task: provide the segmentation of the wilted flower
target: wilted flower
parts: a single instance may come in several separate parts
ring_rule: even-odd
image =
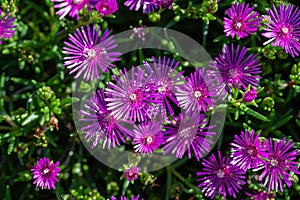
[[[294,10],[294,5],[290,4],[285,5],[282,3],[278,11],[274,4],[272,9],[267,10],[268,16],[262,16],[269,22],[265,24],[268,27],[262,29],[268,32],[261,34],[266,37],[266,38],[271,38],[263,44],[265,45],[271,43],[271,46],[280,46],[285,49],[286,52],[291,54],[294,58],[295,55],[298,56],[300,51],[300,11],[297,6]]]
[[[230,18],[224,17],[224,31],[226,34],[226,36],[231,36],[232,38],[236,35],[241,38],[247,37],[247,36],[252,34],[257,31],[258,27],[261,26],[261,18],[257,17],[260,15],[255,11],[253,11],[255,7],[249,7],[249,4],[244,3],[240,4],[239,5],[236,1],[232,6],[232,7],[225,11],[226,15]]]
[[[51,0],[52,2],[57,3],[59,3],[54,5],[54,8],[59,8],[60,10],[55,13],[60,16],[59,18],[60,20],[66,16],[69,12],[69,16],[73,18],[76,17],[77,20],[79,20],[79,14],[80,10],[82,10],[86,4],[87,4],[88,0]]]
[[[6,12],[4,16],[1,18],[0,19],[0,44],[2,44],[2,42],[1,40],[5,39],[12,38],[16,30],[12,30],[18,26],[14,25],[13,24],[16,19],[16,18],[11,17],[10,13],[8,12]],[[0,8],[0,18],[2,14],[2,11]]]
[[[246,102],[251,102],[257,98],[257,93],[256,89],[253,88],[253,89],[246,91],[243,96],[243,101]]]
[[[139,170],[141,168],[137,167],[133,167],[128,169],[125,171],[125,176],[128,181],[136,180],[138,176]]]
[[[231,150],[232,164],[237,166],[244,170],[251,169],[256,169],[262,165],[263,164],[262,159],[267,156],[266,155],[264,146],[262,144],[259,139],[260,133],[255,134],[255,130],[250,131],[246,130],[241,132],[241,135],[236,135],[235,134],[233,143],[230,143],[231,147],[232,146]]]
[[[83,110],[80,110],[79,114],[84,115],[78,120],[80,121],[89,123],[87,125],[82,127],[81,130],[85,132],[85,137],[89,142],[92,138],[94,141],[91,148],[93,148],[98,144],[100,139],[104,136],[103,143],[103,147],[104,149],[107,143],[108,149],[110,149],[111,144],[114,148],[116,145],[120,147],[120,141],[125,144],[125,138],[132,138],[132,132],[124,127],[121,123],[129,123],[124,120],[119,120],[115,118],[111,111],[107,109],[107,106],[105,100],[104,90],[100,89],[95,92],[86,102]],[[109,93],[107,97],[112,97]]]
[[[103,72],[107,72],[108,69],[114,66],[116,66],[111,63],[119,60],[118,56],[120,56],[120,52],[111,52],[111,50],[118,46],[114,42],[113,36],[109,36],[109,30],[106,30],[100,38],[99,36],[101,28],[99,25],[97,31],[94,25],[92,29],[88,25],[86,30],[82,26],[80,31],[78,28],[72,36],[70,33],[69,38],[70,42],[64,42],[63,53],[70,55],[63,58],[65,59],[64,65],[69,69],[71,69],[70,74],[77,73],[74,78],[78,78],[83,73],[83,78],[87,81],[97,79],[100,75],[99,71]]]
[[[57,176],[60,171],[59,165],[59,161],[53,164],[54,163],[50,162],[49,158],[42,158],[37,161],[37,165],[35,165],[31,168],[31,172],[33,173],[34,184],[42,189],[46,188],[49,189],[56,189],[55,184],[58,180]]]
[[[116,0],[100,0],[96,5],[95,7],[96,9],[101,15],[106,16],[107,16],[114,13],[118,10],[118,5]]]
[[[296,174],[300,174],[298,170],[298,165],[297,158],[299,154],[297,149],[292,149],[295,143],[291,142],[290,140],[286,141],[286,137],[279,142],[270,138],[269,140],[265,140],[266,151],[267,155],[263,161],[263,165],[259,168],[264,170],[259,177],[260,181],[264,180],[264,186],[267,186],[268,190],[269,191],[273,190],[278,191],[278,186],[283,193],[283,184],[282,179],[289,188],[292,184],[291,181],[297,182],[296,181],[289,172],[293,172]]]
[[[222,195],[226,198],[227,193],[236,199],[236,193],[238,193],[241,188],[241,185],[247,183],[244,181],[245,177],[245,172],[238,167],[229,163],[231,163],[230,157],[222,157],[220,151],[218,151],[218,159],[212,154],[208,159],[203,159],[202,163],[204,167],[201,172],[197,172],[197,176],[201,177],[197,180],[201,182],[199,186],[205,194],[205,196],[211,197],[212,200],[217,193],[219,196]]]

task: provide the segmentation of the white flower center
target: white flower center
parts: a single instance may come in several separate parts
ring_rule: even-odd
[[[202,95],[203,94],[199,91],[197,89],[194,93],[195,98],[197,98],[197,99],[201,97]]]
[[[133,94],[130,94],[129,98],[131,98],[129,99],[133,101],[136,100],[136,94],[132,93]]]
[[[277,160],[272,158],[270,162],[271,165],[274,166],[278,166],[278,161]]]
[[[153,140],[154,139],[150,136],[149,135],[146,139],[147,144],[151,144]]]
[[[47,174],[47,172],[48,174],[50,170],[47,168],[46,167],[43,171],[43,175]]]
[[[289,34],[289,29],[286,27],[282,27],[281,29],[283,33],[287,34],[288,32]]]
[[[249,149],[248,152],[249,155],[252,155],[253,151],[254,150]]]
[[[72,0],[73,4],[79,4],[84,1],[82,0],[73,0],[73,2]]]
[[[225,174],[224,170],[220,169],[217,171],[217,177],[219,178],[223,178]]]
[[[94,50],[96,49],[90,49],[87,53],[88,58],[94,58],[97,54],[98,53]]]
[[[180,138],[185,139],[190,137],[191,135],[191,129],[195,127],[193,126],[191,127],[189,127],[182,130],[178,132],[179,139]]]

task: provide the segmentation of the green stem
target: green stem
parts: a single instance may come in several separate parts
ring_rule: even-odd
[[[186,185],[189,187],[195,189],[193,188],[198,188],[198,187],[192,184],[183,177],[180,173],[173,169],[170,171],[181,181]]]

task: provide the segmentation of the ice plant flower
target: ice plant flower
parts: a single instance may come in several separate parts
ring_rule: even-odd
[[[171,8],[172,6],[172,2],[173,4],[174,0],[153,0],[153,2],[157,5],[162,8]]]
[[[258,169],[263,163],[262,159],[266,156],[265,149],[263,145],[259,139],[260,133],[255,134],[255,130],[250,131],[246,130],[247,131],[242,131],[240,135],[236,135],[235,134],[233,143],[230,143],[232,152],[231,154],[232,160],[231,164],[235,165],[246,171],[248,169]]]
[[[132,137],[132,132],[123,125],[130,123],[124,120],[119,120],[115,118],[111,111],[107,109],[107,106],[105,101],[105,97],[104,90],[100,89],[93,93],[93,94],[85,103],[83,109],[79,111],[79,115],[83,115],[79,120],[79,121],[88,123],[80,129],[85,132],[85,137],[88,142],[93,139],[92,149],[98,144],[100,139],[103,139],[103,148],[107,146],[109,150],[112,144],[114,149],[114,147],[126,142],[125,140],[126,138],[131,139]],[[107,97],[111,97],[109,93]]]
[[[100,0],[96,5],[95,7],[96,9],[101,15],[106,16],[107,16],[114,13],[118,10],[118,5],[116,0]]]
[[[116,66],[112,62],[119,60],[120,53],[111,51],[118,45],[114,43],[113,36],[109,34],[109,29],[106,30],[100,38],[99,35],[102,29],[99,25],[97,30],[94,25],[90,28],[89,24],[86,28],[76,29],[76,31],[72,36],[70,33],[69,38],[70,42],[65,41],[62,53],[68,55],[64,57],[64,64],[67,68],[71,70],[69,74],[77,73],[73,78],[77,78],[83,74],[83,78],[87,81],[96,79],[100,76],[100,72],[107,72],[109,68]]]
[[[5,39],[12,38],[16,30],[13,29],[16,28],[16,25],[13,25],[13,24],[16,19],[16,18],[11,17],[10,13],[8,12],[6,12],[4,16],[1,19],[2,13],[3,12],[0,8],[0,44],[2,44],[2,42],[1,40]]]
[[[202,111],[206,112],[210,106],[214,106],[214,104],[219,94],[218,93],[220,89],[218,82],[213,74],[203,68],[200,69],[196,68],[195,72],[191,74],[189,78],[187,78],[187,83],[176,87],[176,91],[175,93],[181,107],[185,109],[187,112]]]
[[[215,126],[208,126],[208,121],[203,114],[199,114],[198,112],[189,112],[191,113],[180,114],[174,122],[174,124],[166,125],[164,127],[165,131],[163,131],[165,141],[165,145],[163,146],[164,154],[170,153],[181,159],[187,150],[188,157],[191,158],[193,151],[197,160],[198,160],[208,153],[212,144],[211,137],[215,136],[215,132],[209,130]]]
[[[251,102],[257,98],[257,93],[256,89],[253,88],[253,89],[246,91],[243,95],[243,101],[246,102]]]
[[[222,157],[221,153],[222,152],[218,151],[218,159],[213,154],[209,157],[207,159],[203,159],[202,165],[204,166],[201,172],[196,172],[199,177],[198,181],[200,181],[199,187],[202,188],[202,192],[207,196],[213,199],[217,193],[219,196],[222,195],[226,198],[227,194],[228,194],[236,199],[236,193],[238,193],[241,188],[241,185],[247,183],[243,180],[245,180],[245,172],[238,167],[229,163],[231,163],[230,157]]]
[[[135,125],[134,130],[134,137],[133,141],[135,152],[144,153],[151,153],[157,149],[163,142],[163,138],[161,130],[161,122],[152,121],[146,124],[144,123],[138,124],[140,125]]]
[[[283,2],[280,7],[278,11],[274,4],[272,9],[266,11],[269,16],[265,15],[263,17],[269,22],[265,24],[266,28],[263,28],[266,32],[262,34],[265,38],[271,38],[263,44],[265,45],[271,43],[271,46],[281,46],[285,51],[293,56],[298,56],[300,51],[300,9],[291,4],[287,4],[286,7]]]
[[[148,80],[146,81],[153,83],[158,87],[156,92],[161,95],[161,100],[164,104],[163,108],[164,107],[166,107],[171,114],[173,114],[173,110],[168,100],[171,100],[175,105],[179,105],[177,100],[175,94],[176,87],[179,87],[185,83],[183,75],[183,72],[179,72],[175,69],[179,66],[180,62],[175,62],[175,60],[171,60],[170,58],[164,57],[162,58],[160,57],[156,60],[153,56],[152,59],[153,63],[150,64],[144,61],[144,65],[148,74]]]
[[[268,192],[274,190],[278,193],[278,186],[283,193],[283,181],[289,188],[292,184],[291,181],[296,182],[296,181],[289,172],[293,172],[296,174],[300,174],[298,170],[298,166],[297,158],[299,155],[298,149],[292,149],[295,144],[289,140],[287,142],[286,138],[279,141],[279,142],[270,138],[269,140],[265,140],[265,142],[267,157],[263,161],[263,165],[259,168],[264,170],[259,177],[259,180],[262,181],[264,180],[264,186],[268,188]]]
[[[225,85],[227,89],[232,87],[236,88],[240,88],[240,85],[246,90],[249,84],[253,87],[258,85],[258,81],[262,78],[258,75],[262,72],[260,67],[261,63],[256,59],[257,55],[251,54],[246,56],[247,48],[238,45],[236,49],[232,43],[230,48],[227,44],[224,48],[222,54],[215,58],[216,62],[215,65],[211,65],[212,68],[216,68],[214,73],[218,73],[222,78]]]
[[[137,67],[137,68],[133,67],[129,73],[124,67],[124,72],[120,71],[120,77],[116,77],[116,83],[110,82],[109,81],[108,86],[106,89],[106,93],[113,95],[105,99],[108,103],[108,110],[111,110],[113,115],[118,119],[122,119],[131,120],[135,122],[140,122],[149,120],[152,117],[150,112],[154,106],[156,104],[160,102],[158,99],[158,95],[153,92],[157,88],[152,84],[146,84],[144,76],[145,72],[141,68]]]
[[[139,170],[141,168],[137,167],[133,167],[128,169],[125,171],[125,176],[128,181],[136,180],[138,176]]]
[[[253,11],[255,7],[250,7],[249,4],[245,3],[239,4],[236,2],[232,5],[232,7],[225,11],[225,12],[228,17],[224,17],[224,31],[226,35],[227,36],[231,36],[233,39],[235,35],[236,35],[241,38],[247,37],[247,36],[252,34],[257,31],[258,27],[261,26],[261,19],[256,11]]]
[[[46,188],[49,189],[56,189],[55,184],[58,180],[57,176],[60,171],[59,165],[59,161],[58,161],[55,163],[50,162],[49,158],[47,158],[46,157],[38,160],[36,165],[35,165],[31,168],[31,172],[33,173],[34,184],[42,189]]]
[[[79,13],[84,7],[87,4],[88,0],[51,0],[52,2],[56,3],[58,3],[54,5],[54,8],[57,8],[61,9],[57,11],[56,14],[60,16],[59,18],[60,20],[64,18],[68,13],[70,17],[75,18],[75,16],[78,21],[80,17],[79,14]]]
[[[143,11],[143,13],[148,13],[153,11],[158,8],[158,5],[152,0],[126,0],[124,4],[125,6],[129,7],[130,10],[133,10],[138,11],[141,7]]]
[[[131,197],[130,200],[139,200],[139,195],[135,197]],[[127,197],[126,196],[122,196],[121,195],[120,200],[127,200]],[[111,197],[111,200],[119,200],[115,197]],[[144,198],[140,199],[140,200],[144,200],[142,199]]]

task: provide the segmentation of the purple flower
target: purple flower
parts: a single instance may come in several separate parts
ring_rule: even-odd
[[[195,72],[191,74],[189,78],[187,78],[187,83],[176,87],[177,91],[176,96],[178,99],[180,106],[184,108],[187,112],[202,111],[206,112],[208,110],[209,106],[213,106],[216,101],[217,96],[220,89],[218,86],[216,78],[208,71],[203,68],[199,69],[197,67]]]
[[[173,110],[168,100],[169,98],[175,105],[179,105],[175,95],[174,90],[175,92],[175,87],[179,87],[184,84],[184,77],[182,76],[183,72],[177,72],[176,69],[179,66],[180,62],[175,62],[175,60],[171,60],[170,58],[164,57],[163,56],[163,60],[160,56],[157,61],[153,56],[152,59],[153,63],[153,67],[152,67],[146,62],[144,62],[144,65],[149,74],[148,81],[149,82],[156,84],[158,88],[156,92],[161,95],[161,101],[164,102],[164,106],[165,108],[165,105],[172,115],[173,114]]]
[[[58,180],[57,176],[60,171],[59,165],[59,161],[53,164],[48,158],[42,158],[37,161],[37,165],[34,165],[30,170],[33,174],[34,183],[37,187],[41,187],[41,189],[47,188],[48,189],[56,189],[55,184]]]
[[[256,55],[251,54],[246,57],[247,48],[243,47],[242,48],[238,45],[236,49],[233,44],[231,44],[231,49],[226,45],[224,49],[222,54],[219,54],[219,57],[216,58],[216,64],[210,66],[213,68],[217,68],[215,73],[217,73],[222,77],[223,81],[227,88],[236,87],[240,88],[240,85],[246,90],[249,84],[252,86],[257,86],[259,81],[261,77],[257,75],[262,72],[260,68],[261,63],[256,59]]]
[[[135,197],[132,197],[131,200],[139,200],[139,195]],[[126,196],[122,196],[121,195],[120,200],[127,200]],[[117,198],[115,197],[111,197],[111,200],[117,200]],[[142,199],[144,198],[140,199],[140,200],[144,200]]]
[[[246,171],[248,169],[257,169],[263,164],[262,160],[265,156],[266,158],[265,148],[262,144],[259,139],[260,133],[257,133],[257,135],[255,135],[255,131],[253,129],[250,133],[247,129],[246,132],[242,131],[240,135],[236,135],[235,134],[233,143],[229,143],[232,147],[231,149],[232,153],[231,154],[232,160],[231,164],[235,165]]]
[[[80,10],[82,10],[87,3],[88,0],[50,0],[53,2],[59,4],[54,5],[54,8],[59,8],[60,10],[55,13],[60,16],[59,18],[60,20],[63,18],[69,13],[69,16],[73,18],[76,17],[77,20],[79,20],[79,14]]]
[[[163,8],[171,8],[172,6],[172,2],[173,4],[174,0],[153,0],[155,4]]]
[[[96,9],[101,15],[106,16],[107,16],[114,13],[118,10],[118,5],[116,0],[102,0],[98,2],[95,7]]]
[[[163,132],[165,139],[166,144],[163,148],[165,155],[169,152],[179,158],[182,158],[187,149],[188,152],[188,157],[191,158],[192,150],[194,151],[196,159],[198,160],[203,157],[203,155],[209,152],[212,142],[209,138],[215,135],[215,132],[209,132],[209,130],[215,126],[207,126],[209,121],[205,119],[205,115],[201,114],[197,112],[191,112],[184,115],[180,114],[179,116],[171,125],[167,125],[164,127],[165,131]]]
[[[138,176],[139,170],[141,168],[137,167],[134,167],[127,169],[125,173],[125,176],[128,181],[136,180]]]
[[[257,93],[256,89],[252,89],[250,90],[245,92],[243,96],[243,101],[246,102],[251,102],[257,98]]]
[[[246,3],[239,4],[235,2],[236,3],[232,5],[232,7],[225,11],[226,15],[230,18],[224,17],[224,31],[226,34],[226,36],[231,36],[233,39],[235,35],[236,35],[241,38],[247,37],[247,36],[252,34],[257,31],[258,27],[261,26],[261,18],[257,17],[260,15],[255,11],[253,11],[255,7],[249,7],[249,4],[244,4]]]
[[[129,7],[130,10],[133,10],[138,11],[141,7],[143,11],[143,13],[148,13],[153,11],[158,8],[157,4],[152,0],[126,0],[124,4],[125,6]]]
[[[276,197],[272,195],[264,192],[265,191],[260,191],[260,192],[252,194],[246,192],[247,195],[251,197],[252,200],[270,200],[275,198]]]
[[[64,65],[69,69],[71,69],[70,74],[77,73],[74,78],[78,78],[82,74],[84,74],[83,77],[86,81],[97,79],[100,75],[99,70],[105,72],[110,68],[116,66],[111,63],[119,60],[118,56],[120,56],[120,52],[112,52],[110,51],[118,45],[114,43],[113,36],[110,36],[107,29],[99,39],[99,36],[101,27],[99,25],[97,31],[94,25],[92,29],[88,25],[86,31],[82,26],[80,31],[78,28],[72,36],[70,33],[69,38],[70,42],[64,42],[65,46],[62,52],[69,55],[69,56],[64,57]]]
[[[86,123],[87,121],[88,125],[82,127],[81,130],[85,132],[85,136],[88,142],[94,138],[94,141],[92,147],[93,148],[98,144],[100,139],[104,136],[103,147],[104,149],[107,143],[108,149],[110,149],[111,144],[114,148],[116,145],[120,147],[120,141],[125,144],[125,138],[132,138],[132,133],[120,123],[129,123],[124,120],[120,120],[116,119],[112,112],[108,110],[105,100],[104,90],[100,89],[93,94],[86,102],[84,106],[85,110],[80,110],[79,114],[84,116],[78,120]],[[108,98],[112,96],[108,94]]]
[[[259,168],[264,170],[259,177],[260,182],[264,179],[264,186],[268,185],[268,191],[274,190],[278,191],[278,185],[283,193],[283,184],[282,179],[289,188],[292,184],[291,181],[297,182],[290,174],[290,172],[294,172],[296,174],[300,174],[298,170],[298,166],[297,158],[299,155],[298,149],[291,149],[296,144],[290,141],[291,140],[286,141],[286,137],[279,142],[270,138],[270,140],[265,140],[265,142],[267,157],[263,161],[263,165]]]
[[[197,172],[197,176],[201,177],[197,180],[200,181],[199,187],[201,187],[203,192],[205,192],[205,196],[211,197],[212,200],[218,191],[218,196],[222,195],[226,198],[227,193],[236,199],[236,193],[238,193],[241,188],[241,185],[247,183],[244,181],[245,177],[245,172],[238,167],[230,164],[231,161],[229,157],[222,157],[220,151],[218,151],[218,160],[213,154],[207,159],[203,159],[203,163],[204,168],[201,172]]]
[[[161,130],[161,127],[159,122],[152,121],[146,125],[142,123],[139,125],[135,125],[134,132],[134,137],[133,142],[135,151],[141,153],[151,153],[157,149],[163,142],[163,138]]]
[[[295,55],[298,56],[300,51],[300,11],[297,6],[294,10],[294,5],[288,3],[285,7],[283,2],[280,6],[279,11],[276,8],[274,4],[272,9],[267,10],[267,14],[270,16],[262,16],[270,23],[266,23],[267,28],[262,29],[268,32],[261,34],[265,37],[270,39],[263,44],[265,45],[271,43],[271,46],[280,46],[285,49],[286,52],[291,54],[294,58]]]
[[[5,14],[0,20],[0,44],[2,44],[2,42],[1,40],[4,39],[12,38],[16,30],[12,30],[18,26],[14,25],[13,24],[16,19],[16,18],[11,17],[10,13],[8,12],[5,13]],[[0,8],[0,18],[2,14],[2,11]]]
[[[108,83],[108,87],[106,89],[106,93],[110,93],[112,96],[105,99],[108,103],[108,110],[111,110],[113,115],[118,119],[123,119],[136,121],[140,122],[149,120],[151,117],[151,111],[154,107],[154,104],[159,103],[158,96],[154,92],[156,87],[153,86],[153,84],[146,84],[144,77],[145,72],[138,67],[137,72],[133,66],[129,74],[124,67],[124,73],[120,71],[121,76],[116,78],[117,83]]]

